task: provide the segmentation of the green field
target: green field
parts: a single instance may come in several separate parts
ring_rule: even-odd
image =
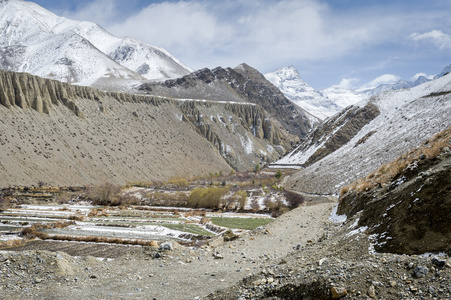
[[[260,226],[266,225],[272,221],[272,219],[252,218],[239,218],[219,217],[210,217],[209,219],[211,220],[213,224],[220,226],[225,227],[236,229],[242,229],[251,230],[256,228]]]

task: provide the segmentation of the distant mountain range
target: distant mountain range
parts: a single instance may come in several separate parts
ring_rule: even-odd
[[[111,34],[95,23],[70,20],[56,15],[32,2],[20,0],[1,0],[0,5],[0,69],[17,72],[25,72],[42,77],[80,85],[92,86],[104,90],[181,98],[244,102],[252,102],[263,106],[270,116],[275,117],[289,133],[303,138],[318,122],[334,115],[351,105],[386,91],[414,87],[431,80],[421,76],[413,82],[402,80],[392,84],[385,84],[371,89],[349,90],[334,86],[323,90],[316,90],[301,79],[298,70],[291,66],[282,68],[262,76],[255,69],[243,64],[234,69],[227,68],[203,69],[195,72],[164,50],[129,37],[120,38]],[[450,65],[435,77],[441,77],[451,70]],[[269,82],[276,86],[283,93],[271,88]]]
[[[128,37],[119,38],[111,34],[95,23],[74,21],[58,16],[34,3],[20,0],[0,1],[0,69],[19,72],[26,72],[43,77],[83,85],[91,85],[101,78],[121,78],[142,80],[165,79],[179,77],[190,73],[192,69],[184,65],[165,50]]]
[[[411,88],[432,80],[420,75],[415,81],[400,80],[391,84],[382,84],[374,88],[364,89],[345,89],[334,86],[323,90],[316,90],[302,80],[297,69],[292,66],[288,66],[279,69],[273,72],[265,74],[266,78],[283,92],[286,97],[311,114],[321,119],[329,117],[339,112],[348,106],[354,104],[370,97],[387,91]],[[451,65],[447,65],[442,72],[434,77],[434,79],[441,77],[451,71]]]

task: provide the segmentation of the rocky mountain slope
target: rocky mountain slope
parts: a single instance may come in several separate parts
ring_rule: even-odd
[[[446,128],[451,123],[451,76],[447,75],[410,89],[382,93],[343,111],[314,130],[302,144],[282,159],[275,163],[274,166],[289,166],[303,168],[288,180],[287,187],[309,193],[327,194],[338,193],[339,188],[374,170],[382,164],[390,161],[409,149],[417,146],[430,136]]]
[[[292,139],[286,132],[278,129],[260,106],[254,104],[188,100],[184,101],[167,98],[143,96],[100,91],[89,87],[76,86],[25,74],[0,71],[0,147],[2,154],[0,161],[1,176],[0,186],[19,185],[29,185],[40,181],[54,185],[81,185],[109,181],[120,183],[136,180],[160,180],[177,175],[186,176],[206,174],[213,172],[252,169],[256,164],[269,162],[277,158],[291,147]]]
[[[437,134],[420,146],[399,157],[394,161],[380,167],[374,172],[352,184],[342,189],[337,213],[352,217],[356,216],[355,226],[360,228],[370,234],[376,251],[404,254],[422,254],[428,252],[443,252],[451,255],[451,229],[449,225],[451,221],[451,126],[448,129]]]
[[[292,135],[302,138],[306,136],[311,129],[318,123],[318,119],[296,105],[289,100],[273,85],[265,79],[263,75],[253,68],[245,64],[241,64],[235,68],[226,68],[218,67],[212,70],[208,69],[199,70],[177,79],[170,80],[160,83],[150,82],[142,84],[137,88],[140,92],[145,94],[179,98],[200,99],[206,99],[215,101],[242,102],[253,103],[262,106],[276,125],[279,128],[287,131]]]
[[[6,70],[29,73],[43,77],[83,85],[90,85],[102,78],[122,78],[131,80],[164,79],[177,77],[188,74],[191,70],[164,50],[131,38],[119,38],[112,35],[96,24],[89,22],[82,22],[70,20],[56,15],[34,3],[20,0],[0,1],[0,68]]]

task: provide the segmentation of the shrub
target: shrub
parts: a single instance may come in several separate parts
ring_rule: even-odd
[[[288,205],[289,208],[293,209],[299,206],[304,203],[305,200],[303,196],[297,193],[290,191],[286,191],[284,192]]]
[[[250,205],[251,209],[255,211],[259,210],[260,206],[258,201],[259,200],[255,198],[251,200]]]
[[[288,207],[284,206],[278,206],[276,203],[276,206],[273,211],[272,209],[271,216],[271,217],[276,218],[289,211],[290,209]]]
[[[15,239],[13,240],[7,240],[0,243],[0,249],[3,248],[7,248],[20,247],[25,245],[26,244],[26,240],[22,239]]]
[[[7,189],[0,190],[0,211],[2,211],[10,207],[10,198],[12,197],[13,193],[12,189],[10,188],[5,188]]]
[[[245,191],[241,190],[239,191],[238,191],[233,195],[235,195],[238,202],[239,208],[242,209],[245,207],[247,200],[247,193]]]
[[[121,190],[120,186],[110,183],[103,183],[103,184],[95,186],[89,189],[86,195],[87,198],[92,201],[92,205],[98,205],[105,206],[109,205],[116,206],[121,204],[120,194]]]
[[[254,172],[256,172],[260,171],[261,167],[260,168],[260,164],[256,164],[254,167]]]
[[[274,209],[276,205],[276,203],[272,200],[270,196],[265,196],[263,200],[263,203],[266,208],[266,209],[270,210],[274,210]]]
[[[172,177],[174,178],[170,178],[166,183],[166,184],[175,188],[186,188],[190,185],[189,184],[186,178],[180,177]]]
[[[6,210],[8,207],[9,209],[10,203],[9,199],[1,194],[0,195],[0,211]]]
[[[56,202],[59,204],[65,204],[69,203],[72,199],[72,196],[70,194],[66,193],[60,193],[56,198]]]
[[[277,180],[279,180],[282,176],[282,172],[279,170],[278,170],[275,175],[274,175]]]
[[[195,208],[219,208],[224,205],[222,198],[225,194],[229,192],[229,187],[211,187],[207,188],[196,188],[192,190],[189,196],[187,206]]]

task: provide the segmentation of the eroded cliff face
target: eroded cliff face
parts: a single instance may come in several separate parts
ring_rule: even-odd
[[[108,181],[123,183],[134,180],[159,180],[178,175],[185,176],[207,174],[211,172],[252,169],[257,164],[263,164],[278,158],[292,145],[289,135],[278,129],[260,106],[252,104],[199,101],[182,101],[168,98],[99,91],[90,87],[75,86],[22,73],[0,71],[0,149],[3,153],[0,164],[3,176],[0,180],[0,186],[17,185],[29,185],[40,181],[57,185],[77,185]]]

